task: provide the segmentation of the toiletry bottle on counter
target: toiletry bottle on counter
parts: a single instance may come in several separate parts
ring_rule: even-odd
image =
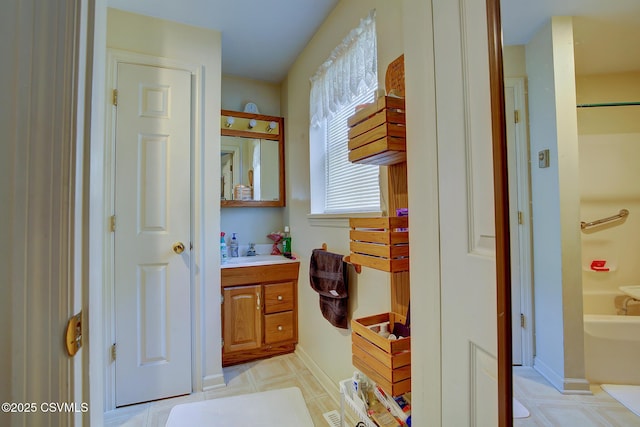
[[[228,255],[226,242],[225,237],[225,232],[221,232],[220,235],[220,262],[221,264],[225,264],[227,260]]]
[[[230,256],[233,257],[238,257],[239,255],[239,248],[238,241],[236,235],[236,233],[233,233],[232,238],[230,242]]]
[[[292,247],[289,226],[285,226],[284,229],[284,235],[282,240],[283,248],[283,255],[288,258],[292,258]]]

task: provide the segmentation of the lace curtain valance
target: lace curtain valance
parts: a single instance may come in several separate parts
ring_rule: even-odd
[[[350,102],[357,95],[375,88],[377,84],[377,51],[375,17],[375,10],[372,10],[366,18],[362,19],[359,26],[351,31],[341,44],[334,49],[328,59],[320,66],[311,80],[310,108],[311,126],[317,126],[326,118],[337,112],[339,108]]]

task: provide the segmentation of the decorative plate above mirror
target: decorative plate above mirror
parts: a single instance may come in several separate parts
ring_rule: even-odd
[[[245,103],[244,112],[249,113],[255,114],[259,114],[258,108],[256,104],[251,102],[250,102],[246,104]]]
[[[221,179],[220,194],[222,207],[278,207],[285,206],[284,162],[284,119],[280,117],[226,110],[221,110],[220,126],[221,130]]]

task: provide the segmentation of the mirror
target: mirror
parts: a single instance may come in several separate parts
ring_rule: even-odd
[[[284,178],[284,147],[283,118],[250,113],[222,110],[221,117],[221,168],[220,195],[222,207],[280,207],[285,205]]]

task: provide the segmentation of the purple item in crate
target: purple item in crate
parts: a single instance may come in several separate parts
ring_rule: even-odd
[[[396,216],[399,217],[403,217],[408,216],[408,208],[397,208],[396,211]],[[397,231],[402,231],[400,232],[408,231],[408,229],[406,228],[398,228]]]

